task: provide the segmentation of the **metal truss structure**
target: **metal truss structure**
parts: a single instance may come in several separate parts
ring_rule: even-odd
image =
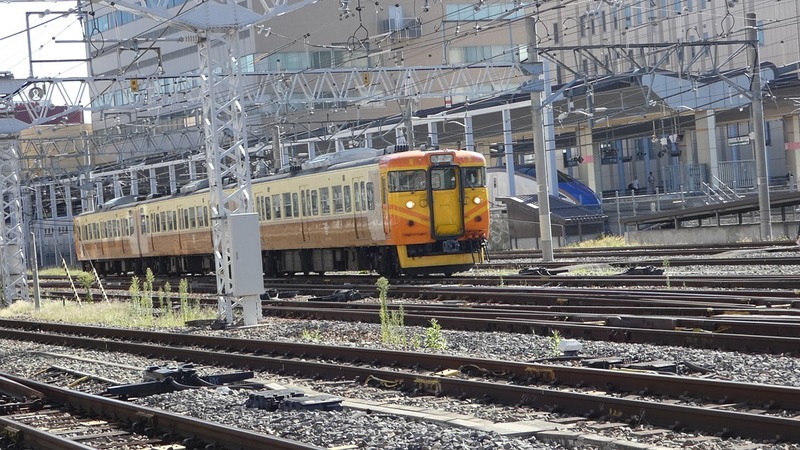
[[[113,6],[177,26],[193,34],[186,39],[197,43],[200,62],[199,67],[207,172],[209,182],[212,236],[220,312],[227,323],[233,323],[233,307],[242,306],[244,323],[252,326],[261,318],[260,295],[264,291],[260,251],[247,250],[260,248],[260,234],[252,197],[250,168],[246,137],[244,131],[244,110],[242,97],[238,34],[239,30],[311,3],[307,0],[290,5],[284,0],[274,3],[260,2],[266,14],[260,15],[239,5],[233,0],[206,2],[182,14],[183,7],[175,14],[168,12],[168,2],[142,0],[138,2],[109,2]]]
[[[0,255],[2,262],[0,272],[3,288],[0,304],[8,305],[18,300],[28,300],[29,296],[24,249],[25,240],[24,235],[19,168],[17,142],[12,139],[4,142],[0,141]]]

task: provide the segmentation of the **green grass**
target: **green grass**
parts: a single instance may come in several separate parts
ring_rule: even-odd
[[[62,301],[44,300],[39,311],[35,310],[32,302],[19,301],[6,308],[0,309],[0,317],[9,318],[22,318],[35,320],[119,327],[183,327],[186,320],[214,319],[218,316],[215,308],[190,308],[183,312],[171,312],[155,316],[148,311],[146,312],[129,303],[113,302],[84,303],[82,307],[75,302],[69,301],[64,305]]]
[[[573,248],[602,248],[625,247],[630,246],[625,241],[624,236],[610,235],[605,235],[596,239],[584,241],[567,246]]]

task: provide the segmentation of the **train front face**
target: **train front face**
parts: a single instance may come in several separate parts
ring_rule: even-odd
[[[399,264],[405,274],[451,273],[467,270],[484,260],[484,246],[489,230],[488,190],[486,184],[486,170],[484,156],[474,152],[448,150],[423,152],[412,151],[391,155],[381,162],[382,189],[384,196],[384,221],[389,242],[396,246]]]

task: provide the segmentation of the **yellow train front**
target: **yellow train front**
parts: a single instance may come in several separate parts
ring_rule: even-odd
[[[476,152],[451,151],[410,151],[387,156],[380,161],[380,168],[385,232],[387,237],[387,243],[396,249],[396,270],[409,275],[437,273],[451,274],[469,269],[484,260],[484,248],[489,228],[489,216],[484,157]]]

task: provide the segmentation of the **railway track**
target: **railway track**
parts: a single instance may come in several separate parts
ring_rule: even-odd
[[[747,295],[766,297],[771,296],[795,296],[800,299],[796,275],[715,275],[711,276],[695,275],[664,276],[660,275],[578,275],[553,274],[549,275],[495,275],[446,277],[430,277],[411,279],[397,279],[391,281],[392,291],[397,293],[423,289],[419,286],[485,286],[506,287],[517,286],[618,288],[633,287],[640,289],[644,286],[679,291],[685,288],[724,290],[748,290]],[[376,292],[375,283],[379,277],[372,275],[326,275],[320,276],[281,278],[265,278],[265,287],[299,291],[311,295],[320,295],[344,288],[358,289],[371,295]],[[67,298],[74,297],[69,281],[62,277],[43,278],[39,283],[45,294]],[[190,283],[192,294],[212,294],[216,292],[216,285],[211,277],[193,277]],[[131,279],[121,277],[103,280],[104,290],[127,291]],[[102,292],[95,286],[93,295],[100,296]],[[156,285],[163,285],[164,281],[160,279]],[[175,287],[173,280],[165,280]],[[79,289],[79,295],[83,295],[85,290]],[[776,289],[786,291],[775,293]]]
[[[763,242],[749,242],[701,245],[697,244],[649,246],[627,246],[618,248],[566,247],[554,249],[554,256],[558,258],[599,257],[635,257],[701,255],[717,255],[732,252],[755,251],[777,251],[781,249],[791,250],[796,248],[793,241],[767,241]],[[492,251],[489,256],[495,259],[541,258],[541,251],[531,249],[529,250],[514,250]]]
[[[214,449],[230,448],[249,449],[312,449],[319,448],[267,435],[255,433],[218,424],[204,422],[196,419],[159,410],[52,385],[0,372],[0,398],[17,402],[17,408],[6,410],[0,417],[0,442],[4,448],[47,450],[83,450],[104,448],[146,449],[161,448]]]
[[[0,332],[1,337],[70,346],[128,352],[230,367],[245,367],[318,379],[347,380],[388,388],[414,391],[420,394],[472,398],[481,402],[534,407],[538,409],[582,415],[589,418],[629,423],[645,420],[653,425],[674,429],[694,430],[724,436],[735,436],[782,441],[800,441],[800,388],[745,383],[645,372],[493,360],[436,354],[256,340],[50,324],[17,323],[17,329],[3,328]],[[605,359],[604,363],[613,368],[614,363]],[[37,331],[22,331],[22,327],[32,328]]]

